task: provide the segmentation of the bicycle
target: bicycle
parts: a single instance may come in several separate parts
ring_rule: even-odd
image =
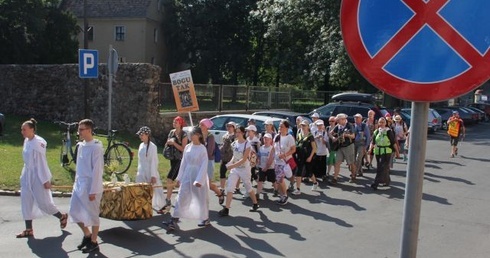
[[[129,147],[128,143],[119,142],[115,140],[115,136],[118,130],[111,130],[108,135],[96,134],[98,136],[104,137],[108,139],[108,143],[104,155],[104,165],[107,173],[124,174],[129,168],[133,159],[133,153]],[[78,122],[69,123],[60,121],[54,123],[59,125],[63,135],[61,148],[60,151],[60,162],[63,167],[69,166],[72,162],[76,165],[76,160],[78,149],[78,140],[74,150],[72,146],[72,134],[76,132],[78,128]]]
[[[71,140],[72,134],[76,132],[78,128],[78,122],[69,123],[61,121],[54,122],[60,126],[61,133],[63,134],[62,143],[60,150],[60,162],[62,167],[68,167],[72,162],[76,164],[76,156],[78,149],[78,144],[75,145],[75,150],[73,150]]]
[[[107,135],[95,134],[98,136],[104,137],[108,139],[108,144],[106,149],[104,153],[104,164],[106,168],[105,172],[109,173],[122,174],[126,172],[129,168],[132,162],[134,154],[129,147],[129,144],[125,142],[119,142],[114,139],[118,130],[111,130]]]

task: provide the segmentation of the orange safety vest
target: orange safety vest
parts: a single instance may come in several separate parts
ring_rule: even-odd
[[[455,119],[449,119],[448,124],[448,128],[447,133],[452,137],[458,137],[460,133],[461,122],[460,119],[453,118]]]

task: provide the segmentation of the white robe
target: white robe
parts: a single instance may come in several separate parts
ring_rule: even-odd
[[[182,218],[200,220],[205,220],[209,218],[209,198],[208,193],[209,187],[208,183],[209,181],[207,172],[208,160],[207,149],[203,144],[197,145],[190,143],[184,148],[183,157],[177,178],[180,183],[180,187],[177,200],[173,212],[172,217],[177,218]],[[196,187],[195,183],[201,184],[201,187]]]
[[[150,148],[147,147],[147,144],[142,142],[139,147],[138,154],[138,168],[136,178],[136,183],[151,183],[151,178],[154,177],[156,178],[156,184],[153,186],[158,186],[153,189],[152,206],[157,209],[162,208],[165,204],[165,200],[160,175],[158,171],[158,154],[157,147],[154,143],[150,141]]]
[[[26,137],[24,141],[23,154],[24,166],[20,177],[21,189],[21,207],[24,220],[31,220],[46,215],[52,215],[58,212],[58,210],[54,204],[51,191],[52,190],[44,188],[44,183],[51,181],[52,176],[47,163],[46,156],[46,142],[42,137],[35,135],[33,139],[30,140]]]
[[[70,204],[69,218],[71,222],[82,223],[87,227],[100,225],[99,215],[100,211],[100,203],[103,191],[103,181],[102,179],[104,166],[103,151],[102,143],[98,140],[95,139],[89,142],[84,141],[79,144],[76,167],[76,174],[71,201]],[[89,201],[89,194],[96,194],[96,197],[94,201]]]

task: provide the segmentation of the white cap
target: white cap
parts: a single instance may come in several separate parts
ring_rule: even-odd
[[[272,125],[273,123],[274,122],[270,119],[266,119],[268,120],[265,120],[264,124],[267,125]]]
[[[318,120],[314,122],[316,125],[324,125],[324,121],[321,119]]]
[[[362,118],[362,115],[358,113],[354,115],[354,118],[358,117]]]
[[[343,113],[338,113],[340,114],[337,114],[336,118],[337,120],[343,118],[345,118],[346,120],[347,116],[347,115]]]
[[[267,134],[264,134],[263,138],[264,136],[264,138],[268,138],[272,139],[272,135],[269,133],[265,133]]]
[[[246,127],[245,130],[250,131],[255,131],[256,133],[257,129],[255,125],[250,125]]]
[[[314,112],[311,116],[311,118],[319,118],[320,117],[319,114],[315,112],[315,114]]]
[[[300,122],[302,123],[299,124],[304,125],[309,125],[309,123],[306,119]]]

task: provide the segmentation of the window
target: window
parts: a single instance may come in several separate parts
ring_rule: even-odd
[[[94,39],[94,27],[92,26],[88,26],[87,32],[87,36],[89,41],[93,41]]]
[[[124,41],[125,39],[125,26],[115,26],[115,41]]]
[[[154,43],[157,43],[158,41],[158,29],[155,28],[154,31],[154,36],[153,34],[154,38]]]

